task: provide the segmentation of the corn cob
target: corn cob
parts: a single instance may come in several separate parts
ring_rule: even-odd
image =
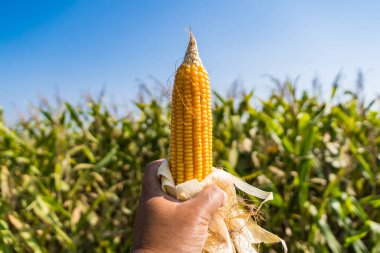
[[[200,181],[210,173],[212,168],[212,123],[211,100],[211,92],[208,74],[201,61],[198,50],[197,43],[192,33],[190,31],[190,39],[183,63],[177,70],[175,77],[174,86],[172,94],[172,111],[169,161],[172,174],[176,184],[182,183],[195,178]]]

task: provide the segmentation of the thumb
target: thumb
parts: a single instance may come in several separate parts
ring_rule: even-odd
[[[218,187],[214,185],[209,185],[200,192],[194,197],[187,201],[187,203],[190,207],[200,211],[202,213],[210,216],[215,213],[216,213],[219,208],[220,207],[226,202],[227,198],[227,194]]]

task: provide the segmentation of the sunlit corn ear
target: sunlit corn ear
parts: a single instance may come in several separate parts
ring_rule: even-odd
[[[208,74],[201,61],[198,50],[197,43],[192,33],[190,31],[190,39],[183,63],[177,70],[172,95],[172,112],[171,125],[170,148],[170,154],[169,159],[171,172],[177,184],[196,178],[200,181],[211,173],[212,165],[212,123],[211,100],[211,92]]]

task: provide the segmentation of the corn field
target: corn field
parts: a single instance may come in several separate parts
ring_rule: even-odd
[[[290,252],[373,252],[380,252],[380,114],[376,100],[367,104],[355,93],[341,91],[337,85],[333,86],[330,96],[324,99],[306,92],[296,92],[296,88],[289,82],[284,82],[266,99],[257,98],[253,91],[234,97],[222,96],[214,92],[213,109],[213,154],[214,166],[224,167],[227,171],[264,190],[274,191],[274,200],[263,206],[258,223],[286,240]],[[158,98],[152,97],[146,102],[135,102],[136,111],[119,117],[102,99],[87,98],[83,105],[74,105],[63,101],[53,105],[45,103],[37,107],[35,113],[10,125],[5,123],[0,111],[0,252],[130,252],[133,219],[141,187],[141,178],[146,164],[154,160],[168,156],[170,107]],[[280,245],[260,245],[260,252],[283,252]],[[257,200],[242,196],[254,204]]]

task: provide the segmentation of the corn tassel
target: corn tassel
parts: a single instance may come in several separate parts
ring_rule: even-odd
[[[203,65],[199,55],[196,40],[190,32],[190,40],[182,65],[177,69],[172,96],[172,114],[171,123],[170,152],[169,159],[171,172],[176,183],[179,184],[195,178],[201,181],[211,172],[212,166],[212,123],[211,100],[211,93],[209,80],[207,72]]]

